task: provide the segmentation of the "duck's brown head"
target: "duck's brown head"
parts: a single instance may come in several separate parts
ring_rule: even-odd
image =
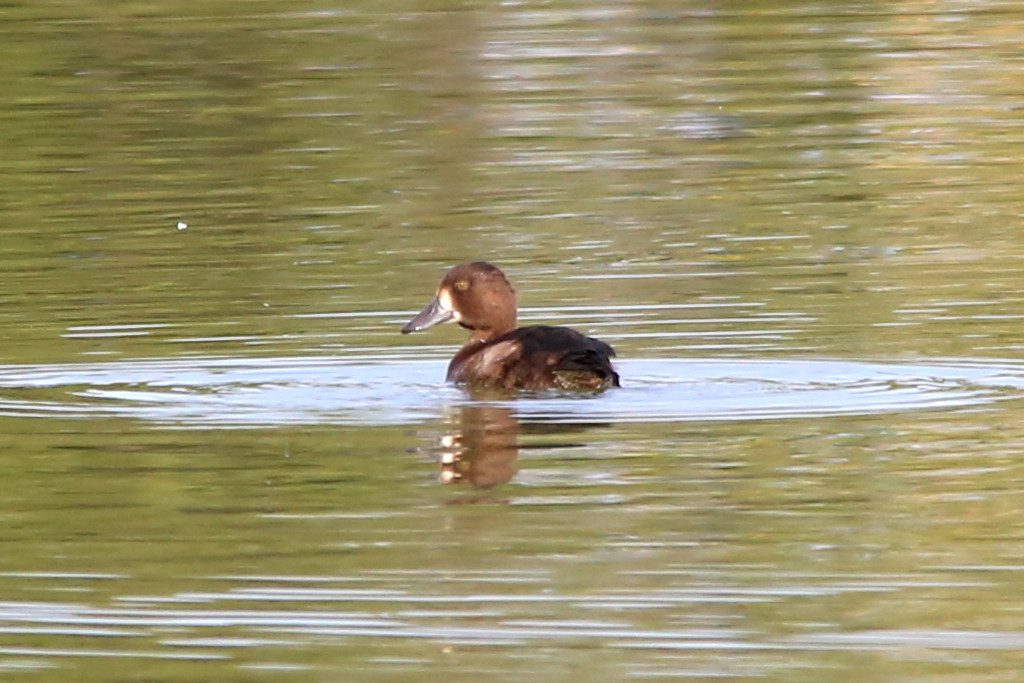
[[[429,305],[402,328],[403,334],[419,331],[444,322],[453,321],[471,331],[470,342],[483,341],[515,329],[517,318],[516,293],[501,270],[487,262],[473,262],[456,266],[449,270],[439,284],[435,298]]]

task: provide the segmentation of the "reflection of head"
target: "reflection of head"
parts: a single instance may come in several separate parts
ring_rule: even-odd
[[[442,439],[442,469],[440,478],[443,483],[467,482],[476,488],[488,488],[510,481],[517,471],[515,463],[518,453],[519,422],[509,408],[490,405],[467,405],[461,407],[459,423],[451,433]]]

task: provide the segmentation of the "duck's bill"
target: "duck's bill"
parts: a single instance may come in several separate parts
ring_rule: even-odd
[[[423,330],[438,324],[452,320],[455,314],[451,310],[444,308],[437,297],[432,302],[411,320],[400,330],[404,334]]]

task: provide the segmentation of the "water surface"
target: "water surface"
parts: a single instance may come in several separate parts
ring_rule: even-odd
[[[4,149],[0,180],[0,678],[25,681],[617,680],[1017,680],[1021,666],[1024,522],[1021,334],[1024,134],[1018,58],[1024,13],[1009,1],[716,3],[420,3],[140,2],[32,3],[1,8]],[[598,396],[473,397],[440,381],[462,331],[447,327],[409,338],[398,334],[450,264],[483,257],[500,263],[519,289],[523,323],[568,323],[617,347],[624,388]]]

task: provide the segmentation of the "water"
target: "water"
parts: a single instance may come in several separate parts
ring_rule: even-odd
[[[448,411],[479,407],[503,408],[522,418],[551,423],[636,423],[760,419],[847,415],[983,406],[994,401],[1024,397],[1024,363],[951,361],[905,365],[823,360],[775,361],[676,359],[619,362],[619,367],[630,379],[623,389],[597,396],[567,394],[555,391],[516,395],[478,396],[438,381],[445,375],[445,363],[376,355],[369,359],[316,357],[257,360],[235,359],[203,359],[0,367],[0,386],[13,398],[0,401],[0,415],[43,418],[129,417],[155,424],[194,427],[267,427],[304,424],[371,426],[413,424],[442,418]]]
[[[592,680],[1016,680],[1024,660],[1024,536],[1021,302],[1024,137],[1016,59],[1024,13],[1013,2],[717,4],[683,2],[436,4],[159,3],[35,3],[1,8],[4,149],[0,181],[0,679],[35,681]],[[442,382],[445,364],[464,334],[452,326],[405,338],[397,330],[426,301],[447,265],[483,257],[500,263],[519,290],[523,323],[569,324],[615,345],[624,388],[597,396],[471,396]]]

